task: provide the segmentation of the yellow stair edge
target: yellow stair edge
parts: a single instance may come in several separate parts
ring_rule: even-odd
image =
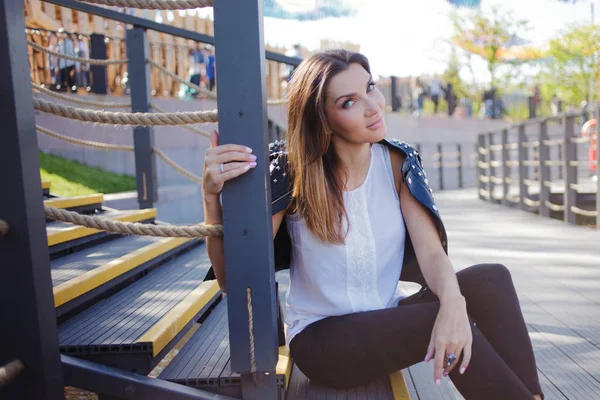
[[[55,307],[58,307],[131,270],[191,240],[187,238],[163,238],[154,243],[148,245],[107,263],[59,285],[53,288]]]
[[[216,280],[203,282],[165,315],[151,328],[137,340],[137,343],[151,343],[153,347],[153,357],[157,356],[173,338],[175,338],[184,326],[189,323],[194,316],[220,291]]]
[[[87,236],[91,235],[100,231],[96,229],[75,225],[55,232],[47,233],[48,246],[51,246]],[[136,210],[127,213],[114,215],[111,219],[112,220],[124,222],[137,222],[152,219],[156,217],[156,209],[152,208],[148,208],[150,209]]]
[[[411,398],[402,370],[400,370],[395,372],[390,375],[390,381],[392,388],[393,395],[395,400],[411,400]]]
[[[289,348],[285,345],[279,347],[279,354],[278,361],[276,365],[276,375],[285,375],[285,379],[284,388],[287,391],[293,364],[291,356],[289,352]]]
[[[51,187],[51,181],[41,181],[41,185],[43,190],[49,190]]]
[[[104,200],[104,194],[91,194],[89,195],[76,196],[64,198],[56,198],[44,200],[44,204],[47,206],[64,209],[84,206],[96,204],[101,204]]]

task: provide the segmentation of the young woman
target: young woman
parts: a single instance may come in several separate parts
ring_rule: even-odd
[[[465,399],[542,399],[533,351],[510,274],[504,266],[497,264],[476,265],[456,273],[447,255],[446,233],[430,193],[419,155],[409,145],[385,140],[384,97],[374,85],[367,59],[361,54],[338,50],[317,54],[304,60],[295,71],[288,87],[289,112],[286,147],[277,145],[272,153],[273,235],[287,235],[291,244],[290,287],[287,299],[286,339],[295,362],[305,375],[322,385],[341,388],[359,386],[422,361],[434,360],[434,381],[439,384],[443,376],[449,376]],[[257,159],[246,146],[218,144],[217,131],[211,134],[212,147],[206,151],[203,190],[206,223],[221,224],[222,212],[219,198],[224,182],[243,174],[256,166]],[[220,288],[226,289],[222,238],[207,238],[208,251]],[[404,299],[396,290],[400,276],[422,282],[423,290]]]

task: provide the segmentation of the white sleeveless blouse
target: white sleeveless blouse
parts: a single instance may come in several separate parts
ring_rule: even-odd
[[[397,287],[402,267],[405,245],[405,226],[395,185],[388,147],[375,143],[371,147],[371,163],[365,180],[357,189],[344,192],[344,202],[350,226],[344,245],[323,244],[309,231],[304,220],[296,214],[286,215],[286,223],[292,244],[290,271],[290,282],[286,303],[286,342],[288,346],[292,339],[309,324],[328,317],[395,306],[402,296]]]

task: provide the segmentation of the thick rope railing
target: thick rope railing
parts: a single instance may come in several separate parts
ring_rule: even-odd
[[[44,48],[44,47],[32,41],[28,40],[27,41],[28,44],[35,49],[52,55],[61,58],[66,59],[84,64],[97,65],[104,66],[118,64],[125,64],[129,61],[126,59],[121,59],[105,60],[85,58],[71,56]]]
[[[36,125],[36,130],[41,133],[59,140],[67,142],[73,144],[92,148],[105,150],[126,151],[134,151],[134,146],[130,145],[119,145],[103,143],[81,139],[74,138],[64,135],[58,133],[45,128],[38,125]]]
[[[34,108],[40,111],[76,120],[106,124],[148,126],[169,126],[202,123],[214,123],[218,122],[218,110],[192,112],[158,113],[132,113],[100,111],[77,108],[46,101],[35,97],[34,102]]]
[[[199,184],[202,184],[202,178],[185,169],[167,156],[159,149],[155,147],[153,150],[155,154],[159,157],[166,163],[172,167],[180,173],[188,178],[193,181]]]
[[[257,369],[255,351],[255,341],[253,329],[254,328],[253,323],[253,318],[252,297],[251,288],[247,288],[247,298],[248,318],[249,328],[250,360],[250,373],[256,373]]]
[[[79,0],[84,2],[109,6],[136,8],[142,9],[163,10],[180,10],[210,7],[213,5],[213,0]]]
[[[209,98],[216,100],[217,96],[216,94],[197,85],[191,82],[187,81],[176,74],[170,71],[158,63],[154,61],[149,59],[148,62],[150,65],[156,68],[163,73],[182,84],[183,84],[195,90],[200,93],[205,95]]]
[[[36,90],[43,93],[56,98],[59,99],[81,105],[98,107],[105,108],[131,108],[131,102],[124,102],[120,103],[116,102],[104,102],[88,100],[84,100],[73,96],[64,95],[48,89],[42,86],[36,84],[32,82],[32,87]]]
[[[91,148],[104,150],[127,151],[134,152],[134,146],[130,145],[119,145],[103,143],[81,139],[74,138],[67,136],[58,133],[42,127],[36,124],[37,131],[41,133],[59,140],[73,144]],[[166,155],[163,151],[156,147],[153,147],[153,152],[165,162],[172,167],[178,172],[198,184],[202,184],[202,178],[187,170]]]
[[[148,62],[151,66],[155,67],[165,74],[178,82],[191,88],[202,94],[206,95],[209,98],[215,100],[217,99],[217,95],[214,93],[186,80],[182,78],[176,74],[166,69],[166,68],[154,61],[149,59]],[[288,103],[287,99],[277,99],[275,100],[267,100],[267,105],[275,105],[286,104]]]
[[[209,236],[223,236],[223,230],[222,225],[208,225],[203,223],[189,226],[165,225],[159,225],[117,221],[97,216],[82,215],[78,213],[44,205],[45,216],[49,219],[75,224],[81,226],[113,233],[143,236],[191,238],[203,238]]]
[[[189,125],[182,125],[182,127],[190,131],[203,136],[207,138],[210,138],[210,134],[202,130]],[[168,113],[168,111],[154,103],[150,103],[150,107],[161,113]]]

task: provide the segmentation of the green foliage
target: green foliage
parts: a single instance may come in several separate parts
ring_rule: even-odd
[[[542,71],[540,75],[541,87],[541,93],[544,100],[549,101],[555,93],[563,100],[564,104],[577,106],[583,100],[596,98],[598,63],[594,58],[594,53],[600,51],[600,26],[584,25],[576,25],[569,28],[558,37],[550,41],[546,59],[542,64]]]
[[[41,179],[51,181],[51,193],[63,196],[73,196],[97,193],[102,193],[106,194],[132,190],[136,190],[136,182],[134,177],[126,175],[121,175],[108,172],[98,168],[88,166],[84,164],[53,155],[39,152],[40,168]]]
[[[512,12],[503,11],[497,7],[493,7],[488,15],[480,9],[472,10],[466,13],[460,12],[453,13],[452,18],[454,30],[452,41],[468,52],[480,57],[486,62],[491,80],[491,85],[495,86],[497,82],[497,68],[504,64],[509,64],[502,57],[502,49],[506,48],[516,40],[521,33],[529,29],[528,21],[515,19]]]

